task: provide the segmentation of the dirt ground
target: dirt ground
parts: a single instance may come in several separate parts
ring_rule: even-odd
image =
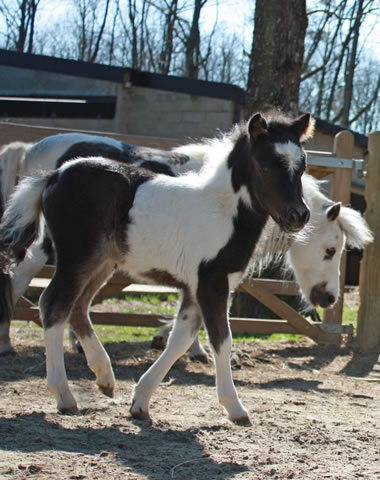
[[[353,347],[318,347],[310,341],[269,343],[261,342],[234,344],[233,371],[236,385],[243,402],[250,412],[252,428],[239,427],[230,423],[216,399],[213,366],[182,359],[175,365],[153,399],[151,410],[153,425],[133,420],[128,414],[132,386],[159,354],[146,343],[105,345],[112,360],[118,383],[115,399],[107,399],[98,391],[82,356],[66,350],[66,367],[72,388],[81,409],[81,416],[63,416],[55,412],[55,403],[46,390],[44,349],[40,330],[30,328],[13,326],[12,335],[17,354],[0,358],[0,479],[98,479],[155,480],[278,479],[323,480],[380,479],[380,368],[379,351],[362,355]]]

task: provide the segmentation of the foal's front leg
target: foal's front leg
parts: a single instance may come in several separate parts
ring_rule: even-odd
[[[231,356],[232,338],[227,315],[229,289],[227,280],[219,279],[213,279],[216,281],[210,282],[201,282],[198,291],[198,297],[202,312],[205,325],[208,332],[209,340],[215,360],[217,393],[219,401],[227,411],[230,420],[239,425],[249,426],[251,423],[247,412],[240,400],[233,381],[231,367]]]
[[[177,317],[172,331],[169,337],[167,345],[165,349],[156,361],[140,379],[134,389],[130,411],[133,416],[137,418],[149,419],[149,406],[151,398],[153,394],[175,361],[186,352],[194,340],[202,323],[200,311],[198,305],[193,302],[191,298],[185,296],[182,302],[181,308]]]

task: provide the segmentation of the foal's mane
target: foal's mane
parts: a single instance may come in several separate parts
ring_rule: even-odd
[[[226,159],[235,144],[241,136],[248,135],[248,121],[242,120],[241,122],[234,124],[230,130],[226,132],[217,130],[215,137],[211,138],[202,138],[196,141],[191,141],[190,143],[173,148],[170,152],[185,155],[189,158],[189,167],[187,171],[194,170],[202,170],[205,168],[215,168],[216,164]],[[294,119],[279,110],[272,109],[264,112],[263,115],[268,125],[269,130],[290,125]]]

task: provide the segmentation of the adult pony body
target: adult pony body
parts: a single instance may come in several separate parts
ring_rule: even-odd
[[[109,358],[94,333],[88,314],[91,299],[117,267],[136,281],[160,283],[182,287],[183,301],[167,346],[159,358],[141,378],[135,388],[131,408],[131,415],[148,417],[151,396],[171,366],[192,344],[202,323],[206,326],[215,360],[218,398],[232,421],[241,424],[249,424],[248,413],[240,401],[233,383],[230,364],[231,338],[227,315],[228,294],[238,284],[245,272],[263,229],[270,215],[288,234],[303,229],[309,218],[309,211],[303,200],[301,177],[305,169],[305,153],[300,142],[310,129],[310,115],[306,114],[295,120],[279,115],[265,118],[259,113],[246,122],[238,127],[221,148],[210,149],[215,156],[200,172],[178,177],[171,177],[101,158],[88,160],[82,159],[69,162],[60,169],[41,178],[25,180],[16,191],[5,213],[1,228],[3,259],[22,260],[28,248],[37,237],[41,210],[55,248],[57,265],[53,279],[41,297],[40,306],[46,344],[48,387],[56,398],[58,409],[64,412],[77,412],[77,404],[68,386],[63,359],[63,333],[65,320],[69,320],[81,343],[90,367],[96,375],[99,388],[106,394],[113,394],[114,378]]]

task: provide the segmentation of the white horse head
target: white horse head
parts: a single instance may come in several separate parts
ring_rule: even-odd
[[[288,260],[295,274],[296,279],[306,300],[313,305],[325,308],[332,307],[338,299],[340,290],[340,266],[342,256],[345,246],[362,249],[373,240],[373,236],[366,222],[360,213],[349,207],[343,206],[340,202],[334,203],[321,192],[317,181],[307,174],[303,176],[303,186],[305,199],[311,209],[311,218],[309,224],[298,234],[288,251]]]

